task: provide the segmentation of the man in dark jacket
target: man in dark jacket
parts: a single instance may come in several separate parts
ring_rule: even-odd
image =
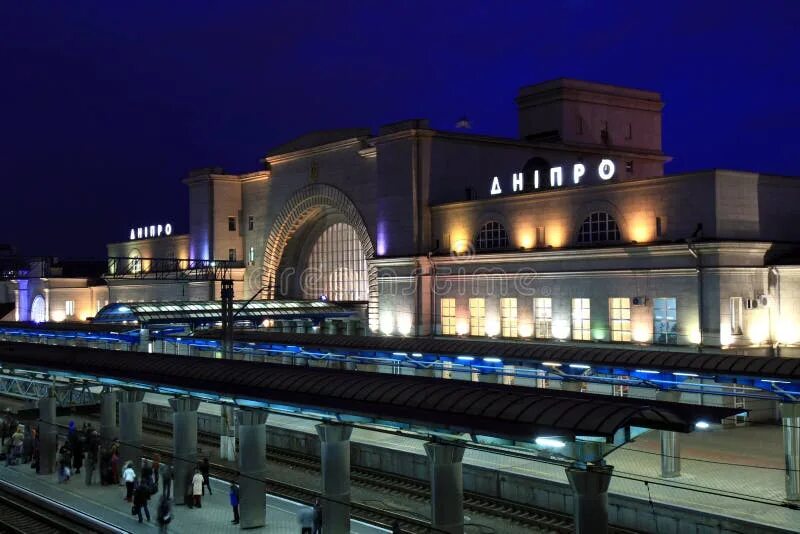
[[[143,521],[142,514],[142,510],[144,510],[148,523],[150,520],[150,513],[148,507],[148,502],[151,495],[150,488],[144,483],[140,483],[135,490],[133,500],[133,505],[136,509],[138,515],[138,519],[140,523]]]
[[[210,495],[212,495],[209,475],[210,469],[209,458],[205,457],[199,466],[200,471],[202,475],[203,481],[203,496],[205,493],[205,489],[207,486]]]

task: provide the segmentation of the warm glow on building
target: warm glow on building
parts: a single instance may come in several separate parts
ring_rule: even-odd
[[[651,334],[649,326],[642,324],[633,325],[632,336],[633,341],[640,343],[646,343],[651,341]]]
[[[776,335],[778,342],[785,345],[794,344],[800,341],[800,333],[798,324],[787,318],[781,317],[778,322]]]

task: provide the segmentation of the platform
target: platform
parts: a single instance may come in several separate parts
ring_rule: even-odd
[[[158,526],[155,515],[160,493],[153,496],[150,503],[151,521],[139,524],[137,516],[131,516],[131,504],[124,500],[124,486],[102,486],[98,483],[88,486],[84,482],[83,471],[65,484],[58,484],[56,475],[36,475],[29,465],[6,467],[2,465],[0,469],[0,476],[3,480],[81,511],[91,516],[133,533],[158,532]],[[228,484],[212,478],[213,495],[203,497],[202,508],[190,509],[182,505],[173,507],[174,520],[170,524],[168,532],[192,534],[215,534],[241,532],[240,527],[231,524],[232,514],[228,499]],[[270,534],[295,534],[301,530],[295,516],[302,505],[274,496],[267,496],[267,526],[246,531]],[[389,531],[354,521],[351,524],[351,532],[359,534],[375,534]]]
[[[774,505],[750,502],[734,497],[734,493],[747,498],[782,501],[785,495],[781,428],[777,426],[748,426],[695,432],[678,436],[681,442],[682,476],[666,479],[660,477],[660,449],[658,432],[650,431],[607,456],[607,462],[615,468],[609,493],[647,500],[650,496],[655,504],[696,510],[795,532],[800,521],[800,511]],[[466,450],[463,463],[567,484],[565,470],[560,466],[474,450]],[[394,450],[409,452],[424,458],[423,441],[374,431],[354,429],[351,441]],[[315,434],[313,422],[287,416],[271,414],[267,426]],[[650,480],[649,488],[641,481],[626,480],[623,476]],[[728,494],[732,497],[712,495],[708,491]],[[757,465],[761,468],[745,467],[741,465]]]

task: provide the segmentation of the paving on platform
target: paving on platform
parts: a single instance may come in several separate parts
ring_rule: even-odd
[[[86,486],[83,471],[68,482],[59,484],[56,475],[37,475],[28,464],[10,467],[0,466],[0,476],[3,480],[78,510],[89,516],[102,520],[128,532],[137,533],[155,532],[158,528],[155,515],[160,493],[153,496],[149,505],[151,520],[138,523],[138,517],[131,515],[131,504],[124,500],[125,489],[121,486],[102,486],[98,483]],[[169,526],[168,532],[194,534],[216,534],[241,531],[240,526],[231,524],[232,512],[228,500],[228,483],[212,479],[213,496],[203,496],[201,508],[190,509],[182,505],[173,507],[173,520]],[[246,531],[281,534],[301,532],[296,517],[303,505],[274,496],[267,496],[267,526]],[[351,532],[359,534],[372,534],[389,531],[357,522],[351,524]]]

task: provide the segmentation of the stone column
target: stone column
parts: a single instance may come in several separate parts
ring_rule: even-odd
[[[429,462],[431,490],[431,528],[452,534],[464,532],[463,505],[463,478],[462,463],[464,451],[463,446],[440,442],[429,442],[424,445]]]
[[[145,353],[150,352],[149,348],[150,338],[150,333],[149,329],[141,328],[139,332],[139,345],[138,350]]]
[[[144,391],[130,390],[119,391],[119,428],[120,450],[120,469],[124,469],[126,463],[131,461],[138,470],[140,464],[142,437],[142,416]]]
[[[332,423],[317,424],[316,429],[320,439],[321,454],[322,492],[322,524],[326,533],[331,534],[346,534],[350,532],[350,437],[353,430],[350,426]]]
[[[109,447],[114,438],[118,437],[117,418],[117,393],[109,388],[105,388],[100,395],[100,430],[101,442],[104,447]]]
[[[266,523],[266,483],[267,465],[265,453],[266,447],[266,429],[265,424],[269,413],[258,410],[248,410],[238,409],[237,414],[240,446],[238,464],[240,475],[238,480],[240,492],[240,525],[242,529],[249,528],[263,527]]]
[[[566,467],[566,474],[573,492],[574,522],[574,533],[579,534],[604,534],[608,532],[608,490],[613,470],[612,466],[599,466],[591,465],[583,469],[575,467]]]
[[[793,502],[800,501],[800,404],[794,403],[783,402],[779,404],[782,422],[785,463],[785,472],[786,500]]]
[[[661,457],[661,477],[666,478],[679,477],[681,474],[680,449],[680,443],[678,433],[670,431],[660,431]],[[680,402],[681,392],[673,390],[656,391],[656,400],[668,402]]]
[[[236,409],[234,406],[220,405],[220,449],[219,454],[221,459],[232,461],[236,460],[235,436],[236,414]]]
[[[51,474],[56,471],[57,449],[58,445],[56,413],[56,399],[51,390],[50,396],[38,400],[39,414],[39,474]]]
[[[186,397],[168,399],[173,412],[173,479],[172,498],[176,504],[189,504],[188,490],[197,464],[197,411],[200,400]]]

